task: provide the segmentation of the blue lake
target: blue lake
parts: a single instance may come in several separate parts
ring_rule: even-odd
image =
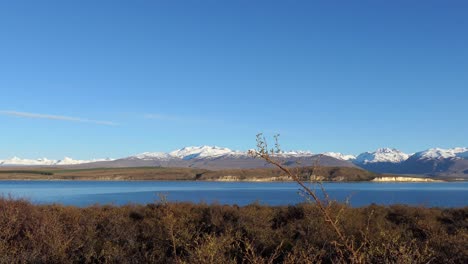
[[[305,201],[299,190],[299,186],[294,183],[262,183],[236,182],[144,181],[0,181],[0,193],[4,196],[11,196],[15,198],[25,198],[37,204],[45,204],[58,203],[68,205],[85,206],[95,204],[145,204],[159,201],[159,194],[165,195],[169,201],[183,201],[245,205],[255,202],[271,205],[282,205],[293,204]],[[344,201],[348,199],[351,205],[357,207],[367,205],[372,203],[385,205],[396,204],[405,204],[430,207],[457,207],[468,206],[468,182],[434,183],[378,183],[363,182],[359,183],[325,183],[324,186],[331,198],[335,200]]]

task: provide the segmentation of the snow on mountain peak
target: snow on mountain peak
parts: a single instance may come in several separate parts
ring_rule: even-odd
[[[340,160],[351,161],[357,164],[365,164],[382,162],[395,163],[400,163],[406,160],[411,156],[420,159],[468,159],[468,148],[459,147],[450,149],[434,148],[408,155],[396,149],[390,148],[380,148],[373,152],[366,152],[361,154],[356,157],[352,155],[347,155],[335,152],[325,152],[322,154]],[[133,156],[128,157],[128,159],[153,160],[160,160],[179,159],[190,160],[194,159],[215,158],[226,156],[230,156],[243,157],[248,155],[248,152],[240,151],[234,151],[230,149],[216,146],[190,146],[167,153],[163,152],[146,152]],[[22,159],[18,157],[13,157],[9,159],[0,160],[0,166],[47,166],[76,165],[80,164],[104,161],[111,161],[114,159],[75,160],[67,156],[61,160],[50,160],[46,158],[34,159]],[[309,151],[286,151],[274,155],[278,157],[290,158],[295,157],[307,157],[315,155]]]
[[[67,157],[63,157],[65,158],[56,162],[57,165],[71,165],[80,164],[84,161],[76,160],[72,160],[74,159]]]
[[[281,152],[275,155],[279,156],[292,157],[297,157],[310,156],[315,155],[312,152],[308,151],[297,150],[295,151],[291,150],[293,151],[287,151]]]
[[[380,148],[373,152],[366,152],[361,154],[357,156],[355,161],[362,164],[382,162],[399,163],[404,161],[408,159],[409,155],[398,150],[393,148]]]
[[[3,160],[0,161],[0,165],[5,166],[53,166],[58,165],[56,166],[67,165],[75,165],[94,162],[104,161],[108,161],[113,160],[108,158],[106,159],[81,160],[75,160],[71,158],[67,157],[61,160],[50,160],[46,158],[34,159],[22,159],[15,156],[15,157],[9,159]]]
[[[216,157],[219,156],[230,154],[234,154],[238,153],[228,148],[224,148],[216,146],[193,146],[189,147],[185,147],[181,149],[170,152],[169,155],[173,157],[177,157],[182,159],[187,160],[198,158]]]
[[[50,160],[46,158],[34,159],[36,160],[30,159],[22,159],[18,157],[15,156],[14,158],[8,159],[2,161],[1,165],[11,165],[9,166],[18,165],[22,166],[24,165],[28,166],[33,165],[39,165],[37,166],[44,165],[53,165],[57,162],[54,160]]]
[[[57,161],[52,165],[75,165],[89,163],[105,161],[111,161],[114,159],[109,158],[101,159],[83,160],[75,160],[71,158],[67,157],[64,158],[64,159]]]
[[[167,153],[161,152],[146,152],[139,154],[131,157],[131,158],[135,158],[143,160],[163,159],[168,159],[172,157]]]
[[[419,159],[440,159],[455,158],[459,158],[468,159],[468,148],[456,147],[458,148],[447,149],[437,148],[432,148],[415,154],[413,155]]]
[[[352,155],[348,155],[340,153],[334,152],[326,152],[321,154],[323,154],[323,155],[335,158],[340,160],[344,160],[349,161],[347,160],[352,160],[356,159],[356,156]]]

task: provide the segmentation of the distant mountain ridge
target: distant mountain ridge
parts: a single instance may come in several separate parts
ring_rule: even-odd
[[[108,162],[100,162],[92,164],[83,164],[83,166],[93,167],[98,165],[105,167],[159,166],[164,167],[185,167],[209,169],[218,170],[216,169],[262,168],[273,167],[265,161],[250,156],[247,151],[236,151],[226,148],[215,146],[200,146],[198,147],[186,147],[166,153],[156,152],[147,152]],[[322,165],[344,167],[356,167],[355,165],[347,161],[325,156],[325,157],[306,151],[290,151],[274,154],[276,158],[291,166],[312,166],[319,158]]]
[[[67,157],[60,160],[51,160],[46,158],[34,159],[23,159],[16,157],[4,160],[0,160],[0,166],[59,166],[76,165],[97,162],[109,161],[114,160],[109,158],[104,159],[82,160],[77,160]]]
[[[454,176],[468,177],[468,148],[464,147],[447,149],[434,148],[412,154],[408,154],[393,148],[380,148],[372,152],[365,152],[356,156],[333,152],[327,152],[320,154],[315,154],[309,151],[289,151],[276,154],[276,158],[291,166],[312,166],[319,158],[319,163],[324,166],[353,167],[360,167],[378,173],[419,174],[446,176]],[[146,152],[131,156],[117,159],[76,160],[65,158],[61,160],[37,159],[37,160],[14,158],[0,161],[0,166],[75,166],[81,168],[110,167],[135,167],[150,166],[173,167],[187,167],[211,169],[258,168],[271,167],[265,161],[249,156],[247,151],[237,151],[222,147],[214,146],[191,146],[168,152]]]

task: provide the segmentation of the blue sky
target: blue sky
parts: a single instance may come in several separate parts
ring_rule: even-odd
[[[0,1],[0,159],[13,156],[61,158],[68,155],[75,158],[118,157],[146,151],[167,151],[189,145],[217,145],[242,150],[255,147],[255,134],[262,131],[269,135],[280,132],[284,149],[307,149],[315,152],[334,151],[354,154],[380,147],[394,147],[409,152],[435,147],[468,146],[468,4],[464,1],[211,1],[114,1]]]

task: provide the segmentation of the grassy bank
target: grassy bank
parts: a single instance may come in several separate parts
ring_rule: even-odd
[[[66,207],[58,205],[36,206],[24,201],[0,199],[0,263],[26,262],[31,263],[319,263],[346,262],[334,246],[336,235],[323,220],[315,205],[276,207],[253,205],[243,207],[233,206],[180,203],[159,203],[147,205],[132,205],[120,207],[106,206],[96,206],[85,208]],[[419,208],[403,206],[370,206],[365,208],[346,208],[342,213],[340,225],[348,237],[353,239],[356,247],[360,247],[367,263],[465,263],[468,259],[468,208],[451,209]]]
[[[33,168],[0,169],[0,180],[203,180],[212,181],[229,179],[235,181],[277,181],[292,180],[284,177],[284,173],[277,169],[240,169],[220,170],[212,171],[204,169],[186,168],[141,167],[139,168],[108,168],[86,169],[46,168]],[[342,167],[320,167],[316,169],[316,174],[321,180],[332,181],[367,181],[383,175],[377,174],[356,168]],[[304,168],[300,170],[305,177],[311,168]]]

